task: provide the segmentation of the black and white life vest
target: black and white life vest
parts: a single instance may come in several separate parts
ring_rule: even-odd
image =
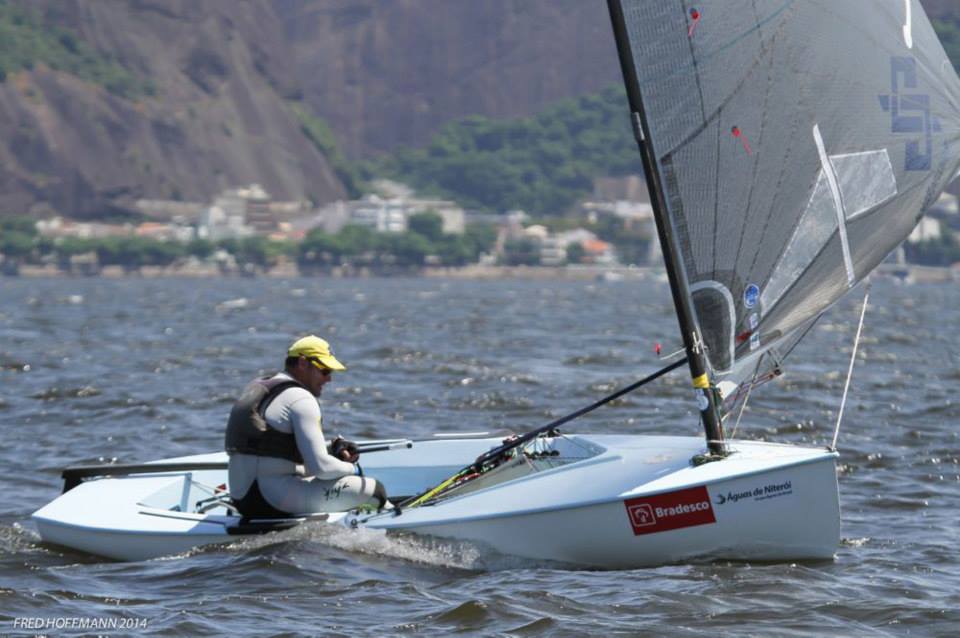
[[[298,382],[290,379],[266,377],[255,380],[246,386],[242,394],[233,407],[230,414],[225,435],[225,449],[228,454],[237,453],[286,459],[299,464],[303,464],[303,458],[297,447],[293,433],[283,433],[269,426],[264,416],[267,406],[282,392],[293,387],[306,388]]]

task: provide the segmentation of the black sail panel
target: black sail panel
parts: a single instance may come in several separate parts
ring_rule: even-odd
[[[619,0],[662,190],[686,289],[681,292],[692,300],[714,378],[738,384],[755,374],[759,358],[773,363],[820,314],[875,268],[910,232],[960,168],[960,82],[918,0],[860,0]]]

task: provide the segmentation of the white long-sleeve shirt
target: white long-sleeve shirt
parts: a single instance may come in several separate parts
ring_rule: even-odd
[[[321,412],[317,398],[303,387],[291,387],[284,390],[273,399],[264,412],[265,419],[270,427],[278,431],[292,435],[304,461],[302,466],[286,458],[237,453],[231,454],[229,459],[228,482],[231,496],[237,501],[245,500],[255,482],[264,501],[275,510],[296,515],[344,511],[364,505],[382,505],[386,495],[384,488],[376,479],[355,475],[359,467],[329,455],[322,430]],[[249,507],[248,515],[274,517],[276,512],[265,511],[256,496],[243,507]],[[280,381],[293,379],[288,374],[280,373],[272,378]]]
[[[281,432],[294,434],[297,446],[304,460],[305,473],[323,479],[333,479],[356,473],[355,465],[343,461],[329,454],[322,430],[322,416],[317,398],[304,388],[292,387],[281,392],[267,407],[264,416],[269,426]],[[285,373],[280,373],[273,378],[293,379]]]
[[[228,480],[232,497],[239,499],[245,495],[256,479],[259,483],[263,496],[275,507],[289,511],[311,511],[307,504],[315,488],[307,478],[313,476],[319,481],[315,489],[324,494],[324,486],[343,477],[355,474],[356,467],[329,454],[322,430],[321,412],[317,399],[304,388],[292,387],[281,392],[268,406],[264,415],[268,424],[279,431],[294,434],[296,444],[304,460],[303,467],[287,459],[246,454],[230,454]],[[288,374],[280,373],[273,378],[292,379]],[[291,500],[300,504],[288,505],[286,501]]]

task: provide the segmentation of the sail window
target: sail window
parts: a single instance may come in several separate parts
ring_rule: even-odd
[[[824,171],[821,170],[806,209],[789,243],[761,295],[761,302],[764,313],[768,312],[777,302],[785,291],[797,280],[834,233],[837,226],[837,219],[833,200]]]
[[[838,227],[838,218],[835,200],[825,171],[821,169],[806,209],[789,243],[761,295],[762,308],[766,313],[774,306],[783,294],[802,274],[831,238]],[[886,149],[830,156],[829,160],[835,174],[843,209],[843,218],[848,221],[870,212],[897,195],[898,190],[893,167]]]
[[[886,149],[882,150],[831,156],[830,160],[836,173],[842,197],[846,220],[851,220],[868,212],[896,196],[898,191],[892,164]]]
[[[689,287],[697,313],[700,330],[707,348],[708,358],[715,372],[724,373],[731,369],[735,360],[735,340],[736,310],[733,295],[726,286],[716,281],[700,281]],[[709,321],[700,321],[699,317],[709,318]]]

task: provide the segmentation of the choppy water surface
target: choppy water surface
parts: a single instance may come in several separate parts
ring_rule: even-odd
[[[180,635],[383,635],[392,633],[534,635],[630,634],[665,635],[955,635],[960,628],[960,442],[958,436],[960,290],[955,285],[903,286],[876,282],[841,440],[843,536],[835,561],[797,564],[712,563],[616,572],[559,570],[466,546],[311,526],[178,557],[138,563],[107,562],[39,543],[28,515],[60,492],[59,469],[68,464],[103,461],[134,462],[219,449],[231,399],[250,377],[280,365],[286,344],[307,331],[328,337],[350,369],[326,389],[324,406],[327,429],[353,437],[425,436],[435,431],[525,430],[580,407],[657,368],[653,343],[679,348],[668,290],[664,283],[468,282],[421,280],[0,280],[0,468],[0,634],[71,632],[14,628],[16,618],[112,618],[138,621],[136,628],[113,633]],[[740,436],[819,445],[830,441],[860,298],[842,304],[823,320],[793,356],[785,378],[754,393]],[[646,392],[627,397],[579,422],[577,431],[697,434],[699,430],[685,374],[678,372]]]

